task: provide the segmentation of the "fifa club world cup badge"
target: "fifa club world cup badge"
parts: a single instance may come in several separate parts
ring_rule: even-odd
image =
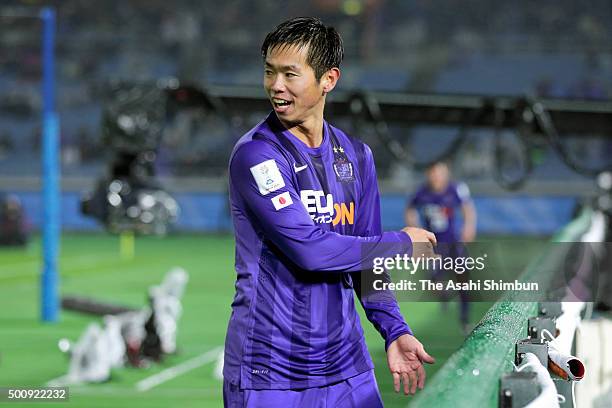
[[[336,175],[337,181],[345,183],[355,181],[354,171],[352,163],[348,159],[343,149],[340,145],[340,147],[334,147],[334,160],[333,165],[334,171]]]

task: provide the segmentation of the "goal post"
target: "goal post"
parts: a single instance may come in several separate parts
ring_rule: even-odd
[[[41,276],[41,319],[46,322],[54,322],[58,320],[59,310],[59,298],[58,293],[59,279],[57,266],[61,225],[60,220],[60,204],[61,200],[60,191],[59,144],[59,121],[56,109],[55,48],[56,18],[55,10],[50,7],[46,7],[39,11],[43,26],[42,35],[42,56],[43,66],[42,99],[43,103],[42,114],[42,161],[43,211],[42,242],[43,268]]]

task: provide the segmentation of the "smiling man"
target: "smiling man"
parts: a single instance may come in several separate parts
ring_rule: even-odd
[[[436,236],[419,228],[406,228],[402,231],[382,232],[378,191],[373,156],[368,146],[327,123],[323,117],[326,95],[334,89],[340,77],[339,65],[343,57],[342,41],[336,30],[313,18],[297,18],[280,24],[265,39],[261,48],[264,61],[264,87],[274,111],[238,141],[230,158],[230,201],[236,241],[236,290],[226,339],[224,374],[224,403],[226,407],[381,407],[382,403],[354,301],[356,293],[368,318],[384,338],[389,367],[398,393],[402,382],[405,394],[413,394],[426,383],[423,362],[434,363],[406,323],[392,294],[384,292],[369,296],[362,293],[359,273],[373,256],[394,256],[391,247],[410,252],[413,243],[421,242],[431,256]]]

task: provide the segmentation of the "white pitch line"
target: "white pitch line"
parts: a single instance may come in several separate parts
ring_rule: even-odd
[[[201,366],[216,360],[219,354],[223,352],[222,347],[217,347],[213,349],[173,367],[164,370],[137,383],[136,385],[136,389],[141,392],[147,391],[163,383]]]
[[[59,387],[63,386],[68,385],[67,378],[68,380],[68,375],[63,375],[61,376],[48,381],[45,385],[45,386],[50,387]]]

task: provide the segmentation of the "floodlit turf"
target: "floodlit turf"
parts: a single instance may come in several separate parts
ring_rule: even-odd
[[[221,382],[213,377],[215,362],[207,363],[144,392],[136,390],[137,383],[167,368],[176,366],[223,344],[234,288],[233,258],[234,254],[233,239],[228,235],[181,235],[161,239],[146,237],[137,239],[135,259],[122,259],[119,254],[119,241],[117,237],[101,234],[65,234],[62,239],[60,265],[61,277],[61,293],[90,296],[96,299],[140,307],[146,303],[146,290],[150,285],[157,284],[172,266],[181,266],[188,271],[190,278],[183,301],[184,312],[180,322],[178,340],[179,354],[168,358],[161,364],[145,369],[124,368],[114,371],[110,383],[70,387],[70,402],[52,406],[87,407],[222,407]],[[56,324],[44,324],[39,322],[39,276],[41,268],[40,242],[36,240],[25,249],[0,249],[0,386],[41,386],[67,372],[68,359],[58,351],[57,343],[60,338],[77,339],[89,323],[100,319],[71,312],[62,312],[60,321]],[[409,323],[428,351],[437,358],[438,363],[426,369],[430,377],[462,343],[463,339],[457,319],[457,303],[451,303],[445,312],[438,303],[402,303],[401,308]],[[411,398],[394,394],[391,377],[387,369],[383,343],[378,334],[362,315],[367,340],[376,365],[376,376],[387,407],[405,407]],[[475,324],[491,304],[474,304],[472,316]],[[545,240],[530,239],[528,247],[534,254],[544,245]],[[508,259],[517,262],[516,267],[524,267],[527,258],[508,254]]]

